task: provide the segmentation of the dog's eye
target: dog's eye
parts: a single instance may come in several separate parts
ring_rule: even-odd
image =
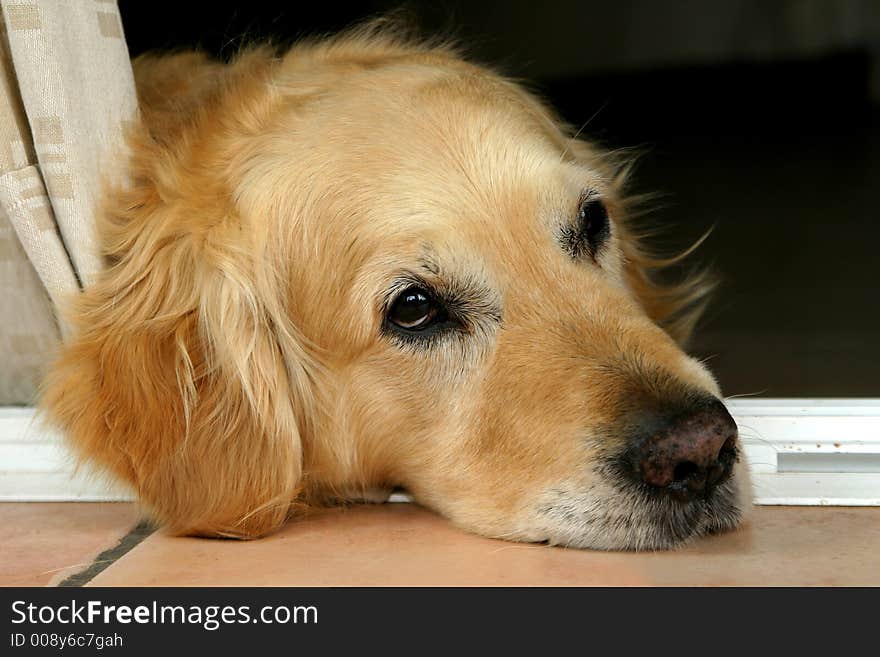
[[[411,286],[403,291],[395,300],[390,307],[387,316],[388,321],[395,326],[410,331],[420,331],[427,328],[441,318],[441,306],[428,291],[418,286]]]
[[[579,211],[579,238],[582,247],[586,248],[593,257],[597,255],[606,241],[610,233],[607,209],[603,201],[594,195],[589,195],[582,201]]]

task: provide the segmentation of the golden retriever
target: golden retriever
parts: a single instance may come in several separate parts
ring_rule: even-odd
[[[646,254],[628,217],[624,162],[576,138],[539,100],[508,79],[464,60],[449,46],[420,42],[373,24],[330,39],[301,43],[280,56],[267,48],[251,48],[226,65],[194,52],[138,58],[135,65],[142,120],[130,136],[130,185],[109,190],[98,223],[106,270],[76,301],[71,316],[76,332],[50,370],[43,399],[49,419],[66,433],[77,454],[131,485],[154,517],[175,533],[249,538],[266,534],[312,506],[348,500],[382,500],[396,487],[468,530],[492,537],[605,549],[659,549],[738,525],[750,495],[734,423],[708,370],[681,349],[708,287],[700,279],[671,287],[658,284],[654,271],[667,264]]]

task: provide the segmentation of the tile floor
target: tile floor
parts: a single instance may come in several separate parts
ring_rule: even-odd
[[[115,546],[138,522],[138,513],[134,504],[127,503],[0,503],[0,586],[35,586],[56,585],[68,577],[88,568],[100,553]]]
[[[880,585],[880,508],[757,507],[747,526],[734,533],[708,538],[676,552],[635,554],[583,551],[494,541],[460,532],[440,517],[411,504],[390,504],[321,511],[304,521],[294,522],[270,538],[249,542],[180,538],[154,533],[89,581],[89,586],[290,585],[340,586],[359,585],[775,585]],[[135,526],[138,511],[130,504],[0,504],[0,521],[5,526],[0,542],[0,585],[53,585],[82,569],[101,551],[114,546]]]

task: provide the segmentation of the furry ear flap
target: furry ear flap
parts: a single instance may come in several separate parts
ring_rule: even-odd
[[[77,330],[48,375],[43,400],[50,421],[62,429],[80,458],[94,462],[133,486],[143,503],[175,533],[247,538],[262,535],[278,527],[286,518],[299,489],[302,466],[300,432],[309,407],[307,357],[272,300],[280,296],[273,282],[260,279],[257,255],[244,244],[240,227],[219,225],[198,241],[187,235],[169,239],[158,231],[137,233],[134,247],[117,259],[77,301],[72,315]]]
[[[662,271],[678,264],[694,252],[708,236],[707,232],[693,245],[678,255],[666,258],[659,257],[651,254],[642,247],[638,237],[631,235],[622,239],[626,267],[625,273],[629,287],[639,300],[649,317],[662,327],[681,347],[686,347],[700,318],[708,305],[711,295],[717,284],[717,279],[710,269],[696,270],[677,282],[661,282]],[[628,232],[630,228],[624,227],[623,231]]]
[[[142,124],[129,135],[131,184],[124,190],[110,190],[98,227],[107,268],[75,301],[70,316],[75,330],[45,380],[42,404],[50,421],[63,430],[76,453],[132,485],[145,505],[174,532],[247,538],[265,534],[282,524],[299,492],[302,468],[301,435],[311,414],[311,371],[308,356],[284,309],[285,287],[266,250],[271,246],[264,230],[240,218],[222,176],[217,175],[220,135],[231,136],[246,128],[229,118],[243,114],[234,99],[250,99],[246,116],[257,122],[271,106],[264,81],[272,61],[267,52],[255,51],[226,67],[191,53],[139,62]]]

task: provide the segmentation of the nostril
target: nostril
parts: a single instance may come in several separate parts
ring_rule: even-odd
[[[697,464],[691,461],[683,461],[676,465],[673,471],[673,480],[679,482],[683,481],[692,475],[698,472],[699,468]]]
[[[731,435],[725,442],[722,446],[720,453],[730,452],[734,452],[736,448],[736,437]]]

